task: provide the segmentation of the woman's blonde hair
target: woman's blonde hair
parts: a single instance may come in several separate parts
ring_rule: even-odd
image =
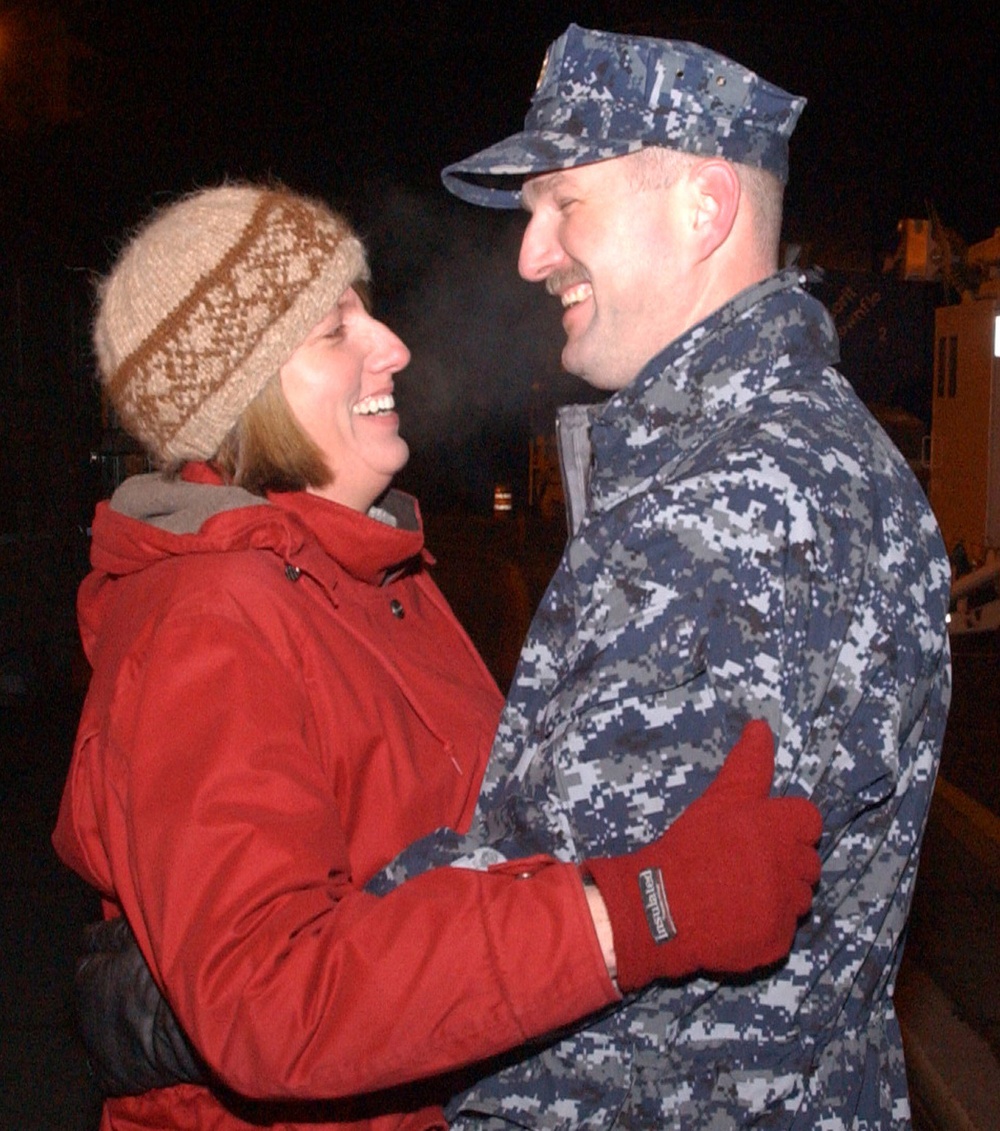
[[[333,480],[333,474],[317,445],[306,435],[296,420],[281,389],[280,376],[276,373],[244,410],[220,446],[212,462],[227,482],[259,495],[272,491],[283,492],[325,487]]]

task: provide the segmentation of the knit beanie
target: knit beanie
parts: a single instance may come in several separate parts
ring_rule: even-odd
[[[229,185],[196,192],[155,214],[133,238],[99,288],[94,343],[102,380],[111,404],[126,429],[142,443],[159,464],[212,457],[243,411],[350,285],[369,276],[363,248],[346,221],[318,202],[284,190],[250,185]]]

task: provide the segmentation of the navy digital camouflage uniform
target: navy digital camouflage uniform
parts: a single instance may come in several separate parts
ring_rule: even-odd
[[[923,493],[901,456],[834,367],[838,349],[832,321],[792,272],[781,272],[746,291],[672,344],[603,406],[571,409],[571,463],[589,470],[584,507],[529,633],[498,734],[474,827],[463,840],[445,832],[416,845],[388,871],[386,883],[445,862],[486,865],[504,857],[544,851],[566,860],[628,851],[656,836],[707,787],[747,717],[766,717],[777,735],[775,792],[808,795],[824,815],[822,881],[787,962],[755,979],[724,984],[706,979],[654,985],[612,1012],[484,1079],[455,1100],[450,1111],[456,1129],[545,1128],[902,1128],[910,1123],[903,1053],[891,996],[946,719],[951,677],[945,619],[951,577],[942,542]]]

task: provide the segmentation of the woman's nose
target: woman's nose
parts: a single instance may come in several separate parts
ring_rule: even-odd
[[[393,373],[402,370],[409,364],[411,357],[410,351],[403,341],[384,323],[375,320],[376,338],[376,363],[378,367],[390,369]]]

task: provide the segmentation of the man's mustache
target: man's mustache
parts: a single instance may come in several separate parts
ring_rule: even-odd
[[[546,278],[545,285],[547,292],[552,295],[557,295],[569,288],[584,282],[590,282],[588,274],[582,267],[575,265],[555,272]]]

